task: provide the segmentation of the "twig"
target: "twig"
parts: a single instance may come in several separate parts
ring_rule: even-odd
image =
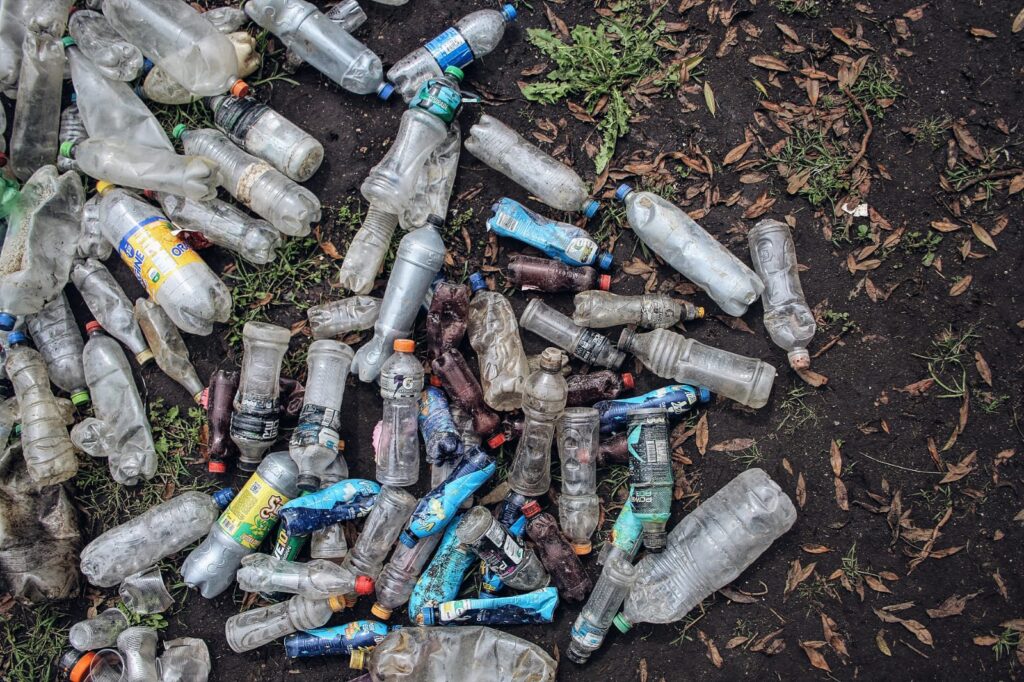
[[[1005,177],[1012,177],[1024,173],[1024,168],[1012,168],[994,171],[985,175],[976,178],[964,183],[956,188],[956,192],[961,192],[975,185],[988,180],[1004,178]]]
[[[862,137],[859,151],[847,166],[844,172],[848,173],[853,170],[866,154],[869,141],[873,132],[873,125],[865,106],[845,87],[840,90],[858,107],[866,126],[866,130],[864,136]]]
[[[945,475],[945,472],[936,472],[920,470],[901,466],[871,456],[865,453],[861,452],[860,455],[878,463],[901,470],[914,473],[934,475]]]

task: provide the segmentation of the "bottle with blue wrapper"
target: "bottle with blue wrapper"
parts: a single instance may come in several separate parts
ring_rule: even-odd
[[[373,507],[381,490],[380,485],[373,481],[361,479],[345,479],[329,487],[285,502],[280,510],[280,516],[283,527],[290,533],[297,535],[304,535],[334,524],[357,519],[367,515]]]
[[[666,540],[666,525],[670,516],[674,481],[667,420],[663,410],[656,408],[631,410],[627,428],[627,445],[630,456],[631,503],[634,514],[643,526],[643,545],[650,553],[663,551]]]
[[[558,590],[552,586],[530,592],[504,597],[477,599],[465,599],[445,602],[435,606],[424,607],[422,611],[422,623],[427,626],[461,624],[492,625],[513,625],[551,623],[554,619],[554,611],[559,602]]]
[[[547,586],[551,579],[534,550],[526,546],[524,542],[511,535],[491,514],[489,510],[481,506],[476,506],[463,516],[458,527],[457,536],[462,543],[468,546],[510,587],[517,590],[528,591]]]
[[[669,417],[687,414],[697,405],[710,403],[712,395],[708,389],[684,384],[674,384],[654,390],[639,396],[603,401],[593,404],[600,414],[600,432],[605,435],[626,428],[630,412],[639,409],[662,409]]]
[[[336,523],[316,530],[310,535],[309,552],[310,557],[316,559],[328,559],[340,564],[348,552],[348,544],[343,523]],[[336,462],[336,466],[330,466],[321,478],[321,490],[328,488],[348,477],[348,466],[343,453],[339,452]],[[343,443],[339,443],[339,449],[343,448]],[[365,512],[369,514],[369,506]]]
[[[310,344],[308,352],[308,367],[303,406],[298,423],[290,438],[289,451],[299,470],[298,487],[305,491],[315,491],[319,489],[324,470],[337,459],[339,444],[340,411],[345,389],[345,383],[354,353],[348,345],[336,340],[322,339]]]
[[[439,533],[419,539],[411,546],[399,542],[390,560],[381,572],[375,584],[376,592],[376,601],[370,610],[373,615],[386,621],[390,618],[394,610],[407,603],[415,585],[424,567],[430,559],[442,538],[442,534]]]
[[[634,559],[642,544],[643,523],[634,513],[632,504],[633,490],[631,486],[626,500],[619,513],[613,526],[609,539],[603,546],[598,558],[598,564],[603,565],[607,563],[612,552],[616,550],[620,551],[630,560]]]
[[[495,598],[504,588],[504,583],[499,575],[492,570],[485,561],[480,560],[480,589],[477,597],[484,599]],[[501,525],[506,527],[509,534],[518,539],[522,538],[526,531],[528,520],[526,515],[520,514],[517,520],[506,526],[500,517],[496,517]]]
[[[487,221],[487,228],[500,236],[514,238],[541,251],[551,258],[572,266],[586,266],[591,265],[607,271],[613,263],[613,254],[603,251],[586,230],[572,225],[545,218],[506,196],[491,206],[494,213]]]
[[[373,648],[392,630],[401,626],[390,626],[373,620],[358,620],[346,624],[313,629],[289,635],[283,639],[286,655],[290,658],[303,658],[325,656],[348,655],[355,650]]]
[[[377,579],[387,556],[416,504],[416,499],[402,488],[383,486],[355,544],[341,566],[355,573]]]
[[[447,398],[443,391],[437,387],[427,386],[420,395],[418,423],[421,435],[425,444],[427,461],[435,466],[445,462],[456,461],[461,457],[463,449],[458,430],[452,418]]]
[[[456,598],[467,573],[478,560],[475,554],[458,540],[457,530],[461,517],[454,517],[445,531],[433,557],[418,579],[413,589],[408,602],[408,618],[415,622],[420,615],[423,606],[435,605]]]
[[[527,503],[533,499],[514,490],[510,489],[508,493],[497,508],[495,516],[501,524],[506,528],[510,528],[521,519],[523,518],[522,509]]]

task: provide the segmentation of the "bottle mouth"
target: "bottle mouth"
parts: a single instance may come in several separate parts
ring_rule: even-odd
[[[637,332],[634,328],[628,328],[623,329],[617,342],[616,346],[619,350],[626,351],[631,351],[632,344]]]

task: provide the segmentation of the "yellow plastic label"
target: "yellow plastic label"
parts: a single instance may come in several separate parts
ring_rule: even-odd
[[[248,549],[257,550],[277,518],[281,506],[289,501],[289,498],[271,486],[255,472],[241,491],[231,502],[218,521],[220,528],[237,542]]]
[[[165,219],[159,216],[152,216],[140,222],[123,237],[118,248],[120,254],[125,263],[132,269],[136,277],[151,297],[155,297],[160,288],[174,272],[190,264],[203,262],[196,252],[172,233],[170,225]]]

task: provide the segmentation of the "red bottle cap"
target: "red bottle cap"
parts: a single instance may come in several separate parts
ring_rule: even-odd
[[[356,577],[355,586],[356,595],[364,596],[374,592],[374,581],[370,576],[360,576]]]
[[[442,382],[438,375],[432,374],[430,377],[430,382],[431,386],[438,388],[442,388]]]
[[[144,191],[143,189],[143,196],[151,200],[155,199],[156,194],[153,190],[149,189],[145,189]]]
[[[0,152],[0,167],[6,166],[7,162],[8,162],[8,158],[6,154],[2,152]]]
[[[528,519],[534,517],[542,511],[540,504],[535,500],[530,500],[521,507],[521,511]]]
[[[502,445],[507,441],[506,437],[504,433],[498,433],[487,440],[488,447],[492,449],[496,449]]]
[[[198,404],[204,409],[208,409],[209,401],[209,387],[205,387],[200,393]]]
[[[598,281],[598,289],[604,291],[609,291],[612,279],[610,275],[604,274],[599,276]]]
[[[221,474],[226,473],[227,468],[225,463],[220,460],[211,460],[208,464],[208,472],[216,474]]]
[[[95,331],[102,331],[102,325],[97,321],[94,320],[87,323],[85,327],[86,334],[90,334]]]
[[[632,390],[635,386],[635,381],[633,376],[630,372],[626,372],[621,374],[621,378],[626,389]]]

